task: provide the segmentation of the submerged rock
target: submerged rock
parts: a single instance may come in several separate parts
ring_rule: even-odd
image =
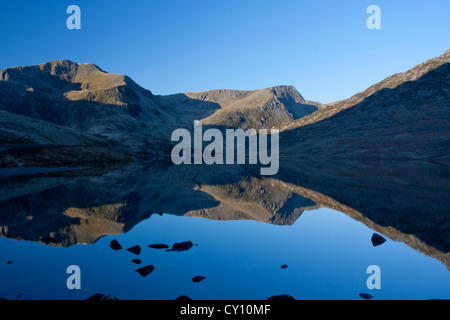
[[[371,300],[369,299],[375,298],[371,295],[366,293],[360,293],[359,296],[364,299],[367,300]]]
[[[200,282],[206,279],[206,277],[202,276],[194,276],[196,277],[192,278],[192,281],[195,283]]]
[[[119,250],[123,248],[122,247],[118,241],[114,239],[114,240],[111,241],[110,244],[111,249],[115,250]]]
[[[156,249],[167,249],[170,247],[166,244],[153,244],[148,246],[151,248]]]
[[[380,235],[376,233],[375,232],[372,236],[371,241],[373,246],[376,247],[381,245],[386,242],[386,239]]]
[[[141,252],[141,247],[139,245],[135,245],[137,246],[134,246],[130,248],[126,249],[128,251],[137,255],[139,255]]]
[[[172,248],[165,251],[175,251],[177,252],[186,251],[192,248],[193,247],[193,243],[191,241],[187,241],[185,242],[177,243],[173,244]]]
[[[177,301],[189,301],[193,300],[189,297],[185,295],[182,295],[178,297],[174,300]]]
[[[285,269],[289,266],[285,264],[280,267],[283,269]]]
[[[155,267],[152,265],[148,265],[150,266],[146,266],[136,270],[135,271],[139,273],[142,277],[146,277],[146,276],[154,271]]]
[[[14,262],[10,261],[5,262],[8,264],[12,264]]]
[[[106,295],[98,293],[96,294],[95,294],[86,299],[87,300],[95,301],[104,300],[120,300],[116,297],[111,295]]]
[[[133,259],[132,262],[136,264],[141,264],[142,262],[142,260],[140,259]]]
[[[273,301],[290,300],[294,300],[296,299],[291,296],[286,294],[282,295],[279,295],[270,297],[267,299]]]

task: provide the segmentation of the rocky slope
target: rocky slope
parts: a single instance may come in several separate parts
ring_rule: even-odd
[[[60,60],[33,66],[8,68],[0,71],[0,147],[35,146],[83,146],[100,147],[131,155],[141,159],[149,159],[170,154],[170,138],[172,131],[178,128],[192,128],[194,120],[202,120],[205,125],[218,127],[249,128],[269,128],[275,125],[300,118],[317,110],[317,105],[307,104],[294,87],[282,86],[252,91],[223,90],[162,96],[156,96],[136,83],[130,78],[124,75],[108,73],[93,64],[79,64],[66,60]]]
[[[0,109],[12,113],[46,122],[55,130],[55,124],[75,131],[74,136],[88,136],[94,137],[115,149],[127,150],[131,152],[152,155],[160,147],[160,143],[153,133],[146,128],[152,124],[151,119],[156,123],[156,115],[152,118],[147,115],[151,112],[158,113],[158,109],[152,102],[153,93],[140,87],[127,76],[107,73],[92,64],[77,64],[67,60],[61,60],[35,66],[10,68],[0,71]],[[51,129],[47,135],[50,141],[57,140],[58,144],[71,145],[74,139],[63,134],[68,131],[62,128],[61,133]],[[22,122],[16,122],[15,131],[27,131]],[[77,141],[82,145],[90,143],[92,139],[88,137],[86,141]],[[34,135],[33,131],[28,131],[28,135]]]
[[[344,110],[352,107],[363,101],[366,98],[383,89],[393,89],[404,83],[417,80],[427,73],[445,64],[450,62],[450,49],[441,55],[419,64],[416,66],[405,72],[395,74],[368,88],[362,92],[358,93],[350,98],[323,105],[319,103],[307,102],[311,104],[317,104],[319,111],[298,120],[288,123],[284,123],[276,126],[280,131],[291,130],[303,126],[315,123],[331,117],[336,114]]]
[[[287,157],[344,158],[403,159],[449,159],[450,132],[450,50],[439,57],[421,64],[402,74],[395,75],[369,88],[365,92],[321,110],[296,122],[279,127],[284,130],[280,137],[280,154]]]
[[[200,106],[204,106],[211,105],[209,114],[198,114],[196,119],[202,120],[203,125],[210,126],[249,129],[269,129],[274,126],[283,123],[299,119],[318,110],[315,105],[307,103],[294,87],[290,86],[278,86],[254,91],[224,90],[217,90],[179,95],[175,95],[166,97],[168,102],[177,105],[185,105],[187,99],[191,100],[193,104],[190,110],[198,110]]]
[[[0,145],[4,147],[12,147],[32,145],[98,145],[102,143],[101,139],[91,135],[75,130],[71,128],[32,118],[0,110]]]

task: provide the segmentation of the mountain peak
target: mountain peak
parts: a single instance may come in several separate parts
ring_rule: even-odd
[[[30,66],[19,66],[0,70],[0,81],[6,81],[29,84],[30,78],[55,76],[64,81],[75,82],[79,79],[87,76],[92,73],[97,72],[106,73],[94,64],[80,64],[67,60],[54,60],[56,61],[47,62],[42,64]]]

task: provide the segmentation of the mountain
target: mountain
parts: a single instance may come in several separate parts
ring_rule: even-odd
[[[208,115],[202,114],[198,114],[196,120],[202,120],[203,125],[210,126],[249,129],[269,129],[274,126],[283,123],[299,119],[318,110],[317,106],[307,103],[294,87],[290,86],[277,86],[258,90],[249,91],[229,90],[214,90],[210,91],[177,95],[166,97],[168,103],[179,105],[190,105],[185,101],[189,100],[194,101],[190,109],[198,110],[199,106],[212,105],[213,107]]]
[[[140,86],[127,76],[105,72],[94,64],[80,64],[67,60],[60,60],[33,66],[7,68],[0,71],[0,147],[52,146],[54,153],[58,151],[57,147],[90,146],[93,153],[99,147],[124,154],[125,159],[131,156],[141,159],[152,159],[170,154],[171,132],[178,128],[192,128],[194,120],[202,120],[205,125],[219,127],[246,128],[270,128],[281,123],[298,119],[317,110],[317,106],[307,103],[293,86],[281,86],[251,91],[223,90],[158,96]],[[24,158],[15,162],[28,164]]]
[[[283,131],[280,135],[280,156],[297,158],[308,157],[336,159],[341,158],[400,159],[449,159],[450,132],[450,49],[442,55],[421,64],[404,73],[394,75],[371,87],[364,92],[330,106],[302,119],[277,127]]]
[[[108,159],[108,149],[114,162],[121,158],[128,161],[130,157],[147,160],[170,155],[172,131],[178,128],[192,129],[194,120],[201,120],[204,126],[223,128],[260,129],[280,128],[280,156],[289,157],[407,159],[440,159],[448,157],[449,138],[449,73],[450,49],[440,56],[420,64],[406,72],[393,75],[348,99],[325,105],[317,102],[306,101],[293,86],[278,86],[252,91],[222,89],[203,92],[174,94],[164,96],[156,95],[140,86],[127,76],[105,72],[94,64],[79,64],[66,60],[55,61],[34,66],[9,68],[0,71],[0,157],[2,165],[9,162],[13,148],[32,146],[41,154],[41,146],[51,147],[54,163],[87,158],[83,156],[68,157],[68,147],[84,148],[86,154],[97,153],[94,159]],[[29,151],[26,155],[16,153],[12,162],[21,165],[43,165]]]
[[[158,110],[158,106],[153,103],[151,92],[142,88],[127,76],[107,73],[92,64],[79,64],[66,60],[61,60],[35,66],[10,68],[0,71],[0,109],[8,112],[54,124],[74,130],[76,135],[80,133],[87,136],[95,137],[114,147],[134,153],[139,153],[151,155],[160,147],[160,142],[155,137],[157,115],[163,115],[163,110]],[[150,124],[155,128],[152,133],[147,129]],[[51,140],[59,135],[49,133]],[[156,116],[148,116],[152,111]]]
[[[320,110],[310,115],[295,121],[289,123],[285,123],[275,126],[281,131],[291,130],[293,129],[318,122],[328,118],[344,110],[352,107],[363,101],[366,98],[383,89],[393,89],[404,83],[417,80],[427,73],[445,64],[450,62],[450,49],[441,55],[420,64],[403,73],[398,73],[391,76],[355,95],[349,98],[324,105],[319,103],[307,102],[307,103],[316,105]]]

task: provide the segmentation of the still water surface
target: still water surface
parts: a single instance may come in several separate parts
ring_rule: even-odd
[[[306,179],[308,189],[282,177],[267,179],[240,170],[222,177],[196,169],[190,173],[176,168],[146,169],[141,167],[79,177],[40,177],[3,181],[5,191],[1,200],[0,277],[0,297],[11,299],[85,299],[96,293],[113,295],[121,299],[172,299],[184,294],[194,299],[264,300],[275,295],[288,294],[297,299],[361,299],[360,294],[367,293],[378,299],[450,299],[450,277],[445,223],[435,228],[431,219],[428,227],[417,215],[410,218],[435,231],[438,240],[419,230],[415,234],[403,232],[412,225],[404,224],[400,204],[394,204],[399,216],[383,225],[367,218],[373,212],[361,210],[366,202],[361,194],[354,200],[354,194],[338,202],[329,196],[311,189],[311,180]],[[81,290],[68,290],[66,268],[75,264],[81,268]],[[370,275],[365,272],[370,265],[379,265],[381,272],[381,290],[369,290],[365,284]],[[148,248],[152,244],[169,244],[191,240],[195,245],[187,251],[177,252]],[[387,241],[379,246],[373,246],[371,239],[374,233],[380,233]],[[136,269],[153,264],[155,271],[143,278]],[[448,223],[448,208],[440,206],[443,216],[429,217]],[[124,248],[116,251],[110,248],[111,240],[117,240]],[[140,245],[142,251],[138,256],[124,249]],[[151,204],[157,204],[164,214],[152,214]],[[380,182],[369,198],[380,196]],[[434,203],[441,204],[438,190],[433,193]],[[428,195],[424,193],[420,203],[430,204]],[[195,283],[191,280],[196,276],[205,276],[205,280]],[[44,241],[44,237],[54,237],[55,243]],[[400,180],[397,196],[403,198]],[[133,263],[133,259],[143,260],[141,265]],[[367,176],[369,186],[375,181]],[[437,186],[447,187],[440,181]],[[404,204],[408,209],[413,202]]]

